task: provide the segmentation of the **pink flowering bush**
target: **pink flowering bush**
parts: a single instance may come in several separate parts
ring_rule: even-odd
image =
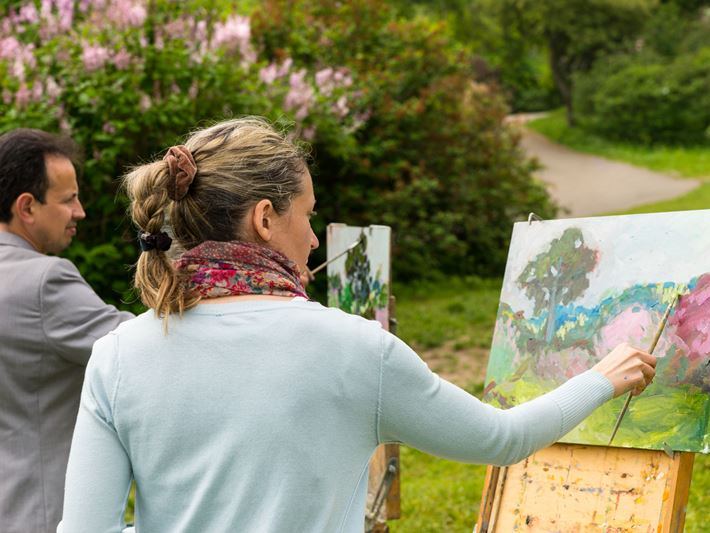
[[[311,142],[320,216],[314,221],[317,233],[329,222],[393,225],[395,233],[395,275],[400,278],[440,272],[496,274],[504,262],[511,221],[533,211],[548,217],[554,212],[542,187],[531,180],[531,165],[523,159],[516,137],[501,123],[507,111],[501,97],[487,86],[476,83],[468,59],[449,38],[445,26],[420,17],[412,21],[399,20],[386,4],[373,0],[265,0],[242,12],[234,3],[209,0],[19,0],[0,10],[0,132],[24,125],[68,133],[83,146],[87,158],[80,191],[89,216],[80,226],[78,241],[68,252],[101,295],[113,302],[130,287],[127,267],[137,256],[132,230],[116,197],[117,179],[129,166],[153,156],[197,126],[227,117],[249,114],[264,115],[286,128],[293,139]],[[324,247],[315,254],[314,263],[324,259]]]
[[[0,102],[0,132],[23,126],[68,133],[82,145],[86,155],[85,173],[80,190],[89,215],[80,227],[78,242],[68,251],[94,286],[109,300],[115,300],[130,287],[125,265],[135,262],[136,252],[129,223],[124,219],[122,207],[115,202],[117,179],[128,166],[147,158],[172,143],[204,121],[245,114],[260,114],[283,123],[295,138],[313,139],[320,123],[340,137],[350,137],[357,128],[355,116],[362,116],[350,73],[338,65],[328,66],[339,77],[326,80],[327,90],[318,88],[316,70],[297,64],[287,55],[277,61],[267,55],[253,38],[251,16],[205,1],[184,2],[133,0],[26,0],[4,10],[0,23],[0,77],[3,81]]]

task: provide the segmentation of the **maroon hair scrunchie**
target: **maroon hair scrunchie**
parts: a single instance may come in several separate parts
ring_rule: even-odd
[[[168,171],[171,178],[168,183],[167,191],[170,199],[174,201],[180,201],[187,193],[197,172],[196,163],[189,149],[183,145],[177,145],[170,148],[163,159],[168,163]]]

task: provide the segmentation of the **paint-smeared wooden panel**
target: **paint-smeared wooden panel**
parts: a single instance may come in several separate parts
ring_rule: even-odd
[[[483,501],[478,531],[505,533],[516,531],[593,533],[604,532],[672,533],[682,531],[692,469],[693,453],[675,453],[673,458],[662,452],[651,450],[640,450],[565,444],[556,444],[515,465],[500,470],[498,487],[494,492],[493,501]]]

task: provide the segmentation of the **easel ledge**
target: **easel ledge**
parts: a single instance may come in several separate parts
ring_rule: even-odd
[[[512,531],[556,531],[582,533],[614,532],[675,533],[683,530],[695,454],[688,452],[673,452],[672,457],[663,451],[619,448],[558,443],[534,454],[525,460],[509,467],[488,467],[478,521],[475,531],[479,533],[508,533]]]

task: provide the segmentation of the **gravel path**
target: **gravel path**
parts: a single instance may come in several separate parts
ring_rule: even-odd
[[[547,184],[550,194],[562,208],[559,216],[568,218],[590,216],[628,209],[637,206],[669,199],[688,193],[699,186],[700,182],[692,179],[679,179],[628,164],[574,151],[551,141],[540,134],[522,126],[527,121],[540,115],[527,114],[511,116],[510,123],[519,124],[522,129],[522,145],[529,156],[537,159],[543,168],[535,175]]]

